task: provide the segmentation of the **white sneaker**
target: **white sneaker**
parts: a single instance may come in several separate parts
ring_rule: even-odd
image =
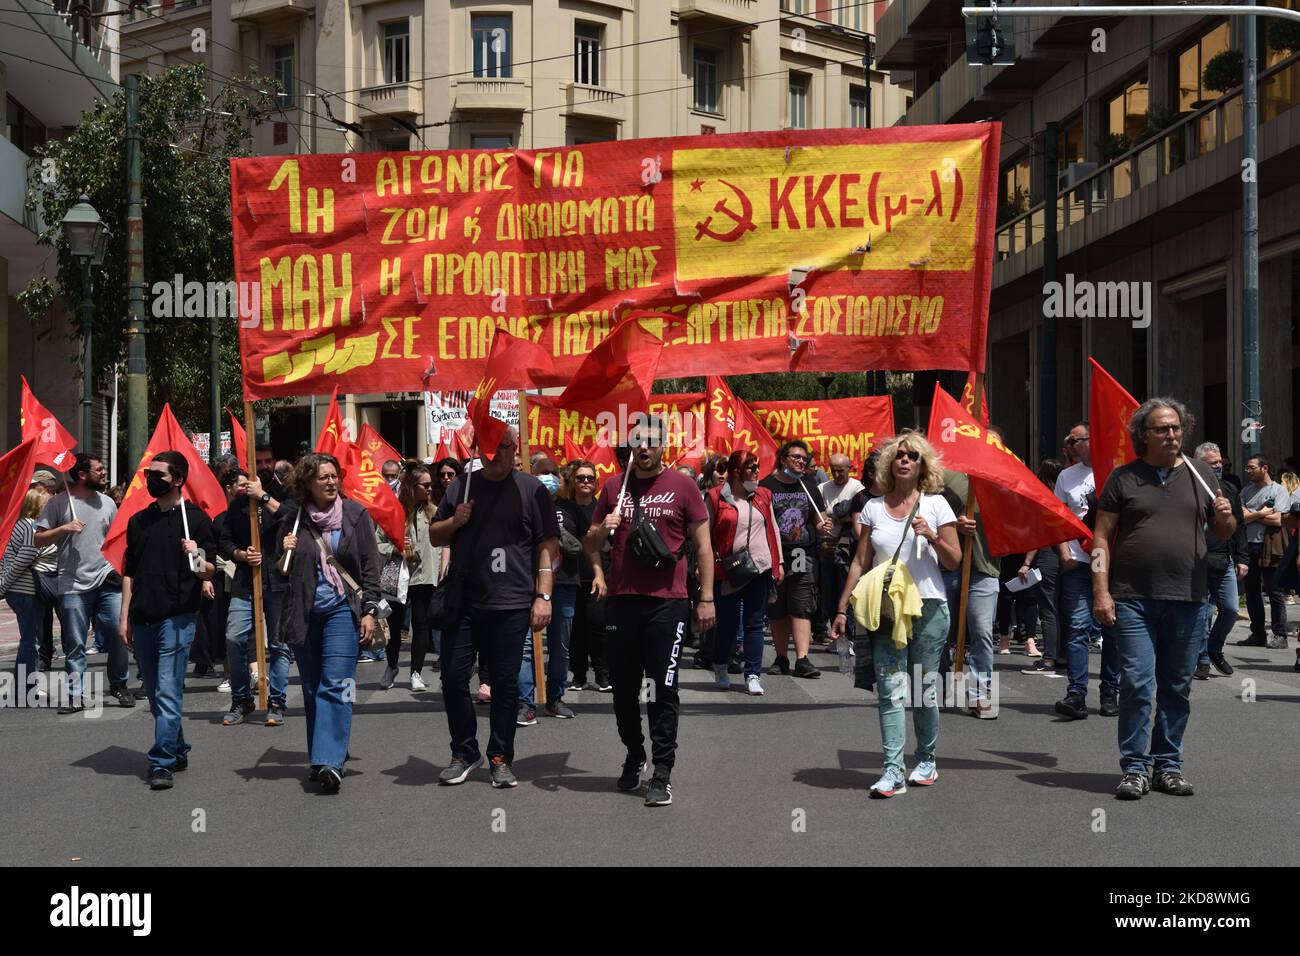
[[[908,778],[908,783],[921,786],[929,786],[937,782],[938,777],[936,763],[932,760],[920,761]]]
[[[870,787],[869,796],[877,798],[887,798],[907,792],[907,787],[902,775],[898,770],[891,768],[886,770],[882,777]]]
[[[412,692],[422,692],[427,690],[427,684],[422,678],[420,673],[412,671],[410,682]]]
[[[381,689],[387,690],[391,688],[395,685],[397,673],[397,668],[391,666],[386,668],[379,683]]]
[[[718,689],[729,689],[730,685],[730,676],[728,672],[727,664],[714,665],[715,680],[715,684]]]
[[[757,696],[764,696],[764,690],[757,675],[750,675],[746,680],[747,691],[750,695]]]
[[[229,680],[225,680],[220,684],[219,684],[217,689],[219,693],[229,693],[231,690],[231,688]]]

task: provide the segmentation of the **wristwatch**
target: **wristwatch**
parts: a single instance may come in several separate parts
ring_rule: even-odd
[[[259,501],[263,504],[267,504],[271,499],[271,495],[268,493],[263,493]]]
[[[541,599],[548,603],[550,603],[553,597],[549,594],[535,593],[535,599]]]

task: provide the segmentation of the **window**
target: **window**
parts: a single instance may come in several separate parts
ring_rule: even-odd
[[[284,107],[293,107],[295,98],[294,77],[294,44],[276,45],[271,48],[273,67],[273,75],[278,87],[276,98],[277,105]]]
[[[478,134],[472,134],[470,148],[475,149],[513,149],[512,137],[508,135]]]
[[[12,96],[7,96],[7,137],[14,146],[27,153],[46,142],[47,138],[47,128]]]
[[[1147,109],[1150,105],[1150,97],[1145,72],[1105,102],[1105,110],[1107,138],[1102,144],[1103,162],[1114,159],[1142,141],[1142,135],[1147,130]]]
[[[713,113],[719,113],[718,66],[718,51],[695,46],[693,56],[693,105],[696,110]]]
[[[781,7],[789,13],[803,14],[811,12],[809,8],[812,5],[811,0],[782,0]]]
[[[1203,84],[1203,75],[1206,64],[1216,55],[1228,49],[1229,41],[1229,28],[1226,22],[1210,30],[1177,56],[1177,75],[1179,111],[1186,112],[1197,110],[1218,96],[1219,91],[1208,91]]]
[[[512,52],[511,36],[512,20],[511,15],[472,15],[471,28],[473,52],[473,75],[479,78],[508,78],[512,76],[511,56]]]
[[[808,125],[808,105],[810,78],[807,74],[791,72],[789,76],[789,127],[796,129],[806,129]]]
[[[860,31],[862,27],[862,16],[864,4],[851,2],[851,0],[839,0],[832,4],[833,20],[837,25]]]
[[[998,211],[998,223],[1000,224],[1027,211],[1031,200],[1031,153],[1024,153],[1009,165],[1003,168],[1002,177],[1003,201]]]
[[[575,25],[574,48],[574,82],[592,86],[600,86],[600,56],[603,29],[600,25],[578,21]]]
[[[409,82],[410,74],[410,36],[409,19],[383,24],[384,83],[389,85]]]
[[[869,117],[867,91],[865,87],[857,86],[850,86],[849,95],[849,127],[854,128],[867,128],[869,124]]]
[[[1070,163],[1082,163],[1085,159],[1084,140],[1084,127],[1083,116],[1063,122],[1060,127],[1058,137],[1058,169],[1064,171]]]

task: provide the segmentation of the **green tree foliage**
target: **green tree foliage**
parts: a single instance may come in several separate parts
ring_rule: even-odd
[[[153,284],[181,275],[186,282],[226,281],[233,278],[229,159],[252,154],[252,129],[276,113],[273,94],[260,92],[274,86],[253,76],[212,88],[202,66],[187,65],[140,77],[140,125],[145,293],[150,419],[169,401],[180,422],[197,430],[208,426],[208,318],[156,318],[151,310]],[[68,249],[59,224],[68,209],[86,194],[110,232],[103,270],[94,282],[93,372],[99,379],[124,361],[128,320],[126,93],[124,86],[110,99],[98,101],[68,138],[49,142],[34,151],[26,203],[29,210],[42,209],[47,228],[36,240],[58,256],[58,275],[53,287],[71,304],[76,336],[80,336],[81,273]],[[221,395],[227,403],[241,394],[236,320],[227,318],[220,324]],[[44,317],[54,298],[40,278],[33,280],[20,298],[30,317]]]

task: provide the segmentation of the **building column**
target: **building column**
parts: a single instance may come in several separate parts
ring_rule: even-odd
[[[1260,263],[1259,327],[1260,331],[1260,396],[1262,407],[1261,421],[1267,426],[1259,433],[1261,451],[1274,463],[1274,477],[1279,474],[1281,459],[1294,453],[1291,443],[1295,411],[1292,390],[1291,298],[1292,264],[1290,254],[1269,259]],[[1247,414],[1242,410],[1231,424],[1238,424]]]

